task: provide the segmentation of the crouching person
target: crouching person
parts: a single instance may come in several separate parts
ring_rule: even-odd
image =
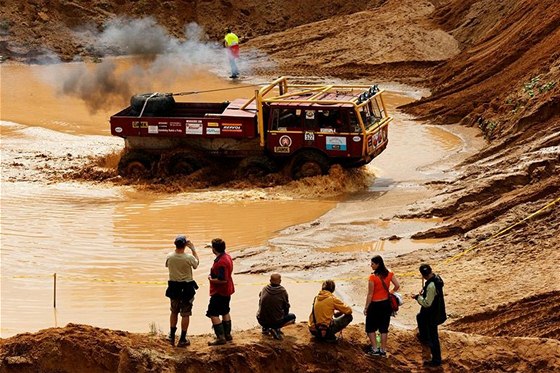
[[[281,327],[295,323],[296,316],[289,312],[290,305],[287,291],[281,284],[281,274],[275,273],[270,276],[270,284],[264,287],[259,294],[259,308],[256,316],[259,323],[262,327],[263,334],[271,334],[276,339],[281,340],[282,336]]]
[[[328,342],[337,342],[336,334],[348,326],[352,320],[352,309],[333,294],[335,290],[335,284],[333,280],[328,280],[322,283],[322,289],[314,299],[311,313],[309,317],[308,326],[311,334],[318,339]]]

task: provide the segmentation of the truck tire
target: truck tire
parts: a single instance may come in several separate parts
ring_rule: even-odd
[[[295,155],[295,156],[291,164],[291,175],[294,180],[298,180],[302,178],[324,175],[328,173],[330,166],[328,159],[323,155],[317,152],[311,151],[305,151]]]
[[[154,157],[146,153],[137,151],[133,151],[126,154],[120,159],[118,166],[118,171],[119,175],[127,177],[138,178],[147,178],[152,176],[153,168],[155,161]]]
[[[166,170],[168,175],[188,175],[200,169],[202,166],[201,162],[194,156],[191,154],[180,153],[172,156],[167,163]]]
[[[145,93],[143,94],[137,94],[131,97],[130,103],[133,111],[138,115],[142,112],[142,116],[157,116],[166,114],[173,110],[175,103],[172,93]]]
[[[276,171],[276,166],[274,162],[269,158],[265,156],[254,156],[252,157],[248,157],[244,159],[240,162],[236,171],[236,176],[239,178],[259,178]]]

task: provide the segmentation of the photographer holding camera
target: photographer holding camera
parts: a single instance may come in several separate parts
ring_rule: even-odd
[[[420,312],[417,316],[417,321],[419,332],[418,336],[422,344],[429,346],[431,351],[432,359],[423,363],[426,365],[435,367],[441,365],[442,361],[438,332],[438,325],[442,324],[447,318],[445,308],[445,304],[443,290],[444,283],[440,276],[432,272],[431,267],[427,264],[423,264],[418,268],[425,282],[422,291],[418,294],[411,294],[411,297],[417,301],[421,306]]]
[[[183,235],[180,235],[175,238],[175,251],[168,253],[166,260],[166,266],[169,271],[169,276],[168,287],[166,291],[166,296],[170,298],[171,307],[170,324],[170,332],[168,338],[173,347],[175,344],[175,336],[177,328],[178,314],[181,313],[181,334],[177,346],[182,348],[191,344],[187,337],[187,331],[192,313],[192,308],[196,291],[199,288],[193,278],[192,270],[197,268],[199,264],[199,257],[192,242]],[[191,249],[191,254],[184,253],[187,246]]]

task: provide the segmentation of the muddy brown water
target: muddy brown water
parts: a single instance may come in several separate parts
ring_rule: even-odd
[[[84,68],[92,70],[95,66],[74,63],[54,66],[1,65],[1,98],[0,125],[2,146],[1,213],[1,337],[74,322],[135,332],[148,332],[152,327],[166,332],[168,325],[168,302],[164,295],[167,271],[163,263],[176,233],[186,233],[199,249],[201,263],[194,276],[201,286],[196,299],[189,332],[193,334],[210,332],[209,322],[204,316],[208,295],[206,279],[213,257],[204,244],[216,237],[222,237],[234,253],[250,248],[309,242],[309,248],[321,252],[387,252],[419,248],[432,243],[403,240],[396,242],[379,240],[396,232],[402,235],[437,224],[435,220],[400,222],[391,218],[395,208],[427,195],[423,182],[435,178],[455,161],[449,154],[460,154],[465,146],[464,137],[439,127],[420,125],[399,113],[391,126],[389,148],[363,170],[371,181],[357,193],[345,193],[344,181],[335,182],[326,177],[270,189],[202,190],[173,194],[140,191],[132,187],[83,182],[45,180],[41,172],[56,166],[57,158],[82,155],[99,156],[122,149],[122,140],[109,136],[108,117],[126,105],[126,98],[116,98],[94,112],[79,98],[61,94],[58,89],[65,76]],[[268,274],[260,275],[236,275],[235,280],[237,288],[232,304],[234,328],[254,327],[258,293],[267,280]],[[175,92],[240,87],[254,82],[231,82],[207,72],[198,71],[176,78],[160,88],[156,84],[146,89]],[[290,293],[293,310],[301,321],[307,319],[310,301],[320,286],[319,282],[298,281],[298,275],[284,276],[284,284]],[[253,95],[254,87],[243,88],[187,97],[199,100],[220,101]],[[297,227],[321,217],[331,223],[326,230],[305,236]],[[411,100],[412,92],[391,91],[386,97],[388,108],[394,113],[396,106]],[[370,219],[373,207],[377,228],[360,235],[360,221]],[[121,59],[114,62],[122,72],[132,65],[131,60]],[[54,307],[54,272],[57,276],[56,303]],[[331,188],[325,194],[329,181],[340,187]],[[242,265],[242,257],[235,262]]]

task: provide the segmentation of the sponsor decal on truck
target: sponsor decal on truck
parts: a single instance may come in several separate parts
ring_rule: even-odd
[[[231,124],[227,123],[229,124],[222,124],[222,131],[225,132],[242,132],[242,125],[240,124]]]
[[[326,150],[346,151],[347,147],[346,138],[344,137],[326,136]]]
[[[188,134],[202,135],[203,133],[203,127],[202,123],[188,123],[188,120],[185,127],[185,133]]]

